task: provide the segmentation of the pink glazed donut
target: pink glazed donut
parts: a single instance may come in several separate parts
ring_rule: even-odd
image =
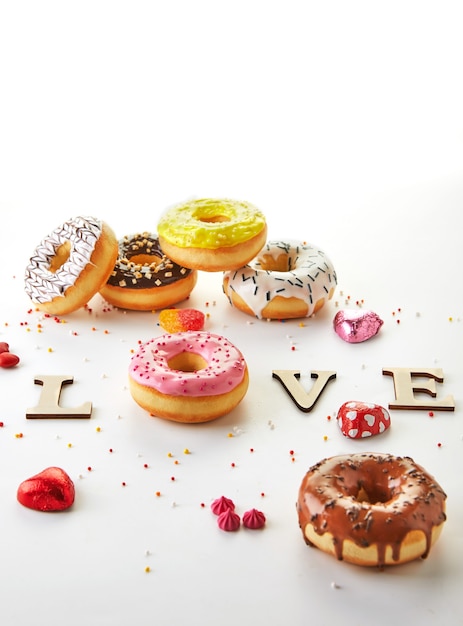
[[[197,423],[210,421],[228,413],[238,405],[246,393],[249,382],[248,368],[244,358],[240,351],[224,337],[207,332],[188,331],[164,335],[150,340],[140,346],[136,354],[132,357],[129,369],[129,384],[131,393],[135,402],[155,416],[183,423]]]

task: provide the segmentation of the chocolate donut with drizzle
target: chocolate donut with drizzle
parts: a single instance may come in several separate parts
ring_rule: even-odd
[[[126,236],[119,241],[119,254],[112,272],[106,283],[99,292],[108,303],[121,308],[137,310],[152,310],[165,308],[182,301],[188,297],[196,283],[197,277],[197,271],[179,265],[168,258],[163,252],[160,246],[158,237],[148,232],[144,232],[130,236]]]
[[[390,454],[375,453],[335,456],[321,461],[310,468],[301,483],[297,504],[299,523],[305,542],[333,555],[338,559],[361,565],[382,567],[427,557],[431,547],[439,536],[446,518],[445,509],[446,495],[435,479],[409,457],[397,457]]]
[[[325,302],[333,296],[337,282],[337,277],[333,265],[325,253],[316,246],[294,240],[287,241],[269,241],[252,262],[237,270],[224,272],[223,289],[231,304],[245,313],[263,319],[284,319],[309,317],[321,309]]]

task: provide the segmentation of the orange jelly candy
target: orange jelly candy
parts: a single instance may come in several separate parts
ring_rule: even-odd
[[[198,331],[203,330],[205,317],[201,311],[194,309],[176,309],[172,308],[160,311],[159,316],[159,323],[162,328],[168,332],[172,333],[188,331]]]

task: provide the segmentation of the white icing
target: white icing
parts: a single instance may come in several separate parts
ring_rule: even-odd
[[[102,233],[102,222],[92,217],[83,217],[79,216],[65,222],[50,233],[36,248],[25,271],[25,291],[33,301],[40,303],[51,302],[55,297],[64,296],[67,289],[75,284],[82,271],[89,263],[97,242]],[[54,272],[50,270],[50,265],[57,252],[58,248],[67,242],[70,244],[69,258]]]
[[[262,312],[266,305],[276,296],[288,298],[293,297],[303,300],[308,306],[307,318],[313,314],[316,303],[322,298],[329,299],[337,283],[336,273],[330,260],[322,250],[310,244],[302,244],[294,240],[287,241],[269,241],[253,261],[236,271],[228,271],[224,273],[224,280],[228,280],[228,289],[237,293],[244,301],[258,318],[262,318]],[[288,271],[270,271],[262,269],[262,259],[264,255],[268,255],[275,259],[283,254],[287,257]]]

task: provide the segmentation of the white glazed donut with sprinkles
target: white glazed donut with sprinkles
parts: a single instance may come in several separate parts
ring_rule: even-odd
[[[223,289],[231,304],[243,312],[261,319],[285,319],[309,317],[316,313],[333,296],[337,283],[336,273],[330,260],[322,250],[314,245],[293,240],[286,241],[269,241],[253,261],[238,270],[224,272]]]
[[[174,421],[194,423],[209,421],[230,412],[242,399],[247,391],[249,379],[246,362],[241,352],[230,342],[222,336],[204,331],[186,331],[177,333],[166,334],[142,344],[132,358],[129,367],[129,381],[132,397],[138,404],[153,415]]]
[[[52,314],[64,314],[76,310],[87,303],[107,280],[114,266],[118,253],[117,239],[109,226],[96,218],[79,216],[65,222],[53,230],[35,249],[25,270],[25,291],[38,308]]]

